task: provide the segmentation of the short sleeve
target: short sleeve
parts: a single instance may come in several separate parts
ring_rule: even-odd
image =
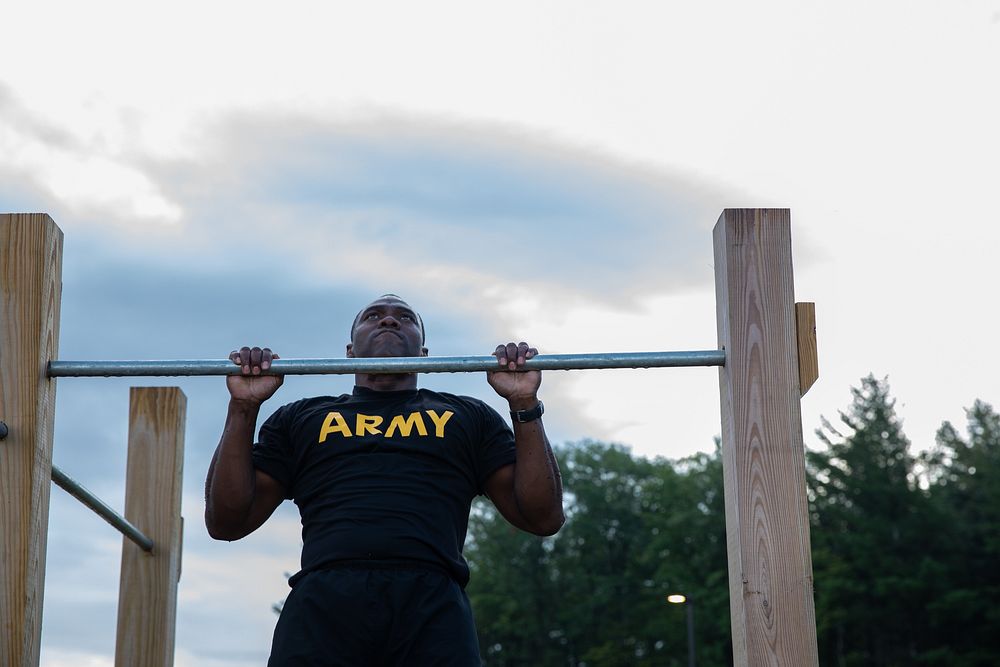
[[[480,494],[484,493],[484,486],[489,477],[501,467],[514,463],[516,459],[516,451],[513,432],[508,424],[495,410],[485,403],[480,403],[480,410],[482,422],[481,429],[481,440],[477,449],[477,482]]]
[[[260,429],[258,442],[253,445],[252,454],[254,466],[272,477],[280,483],[285,491],[286,498],[293,498],[293,486],[295,475],[295,460],[288,422],[289,417],[287,404],[274,412],[263,424]]]

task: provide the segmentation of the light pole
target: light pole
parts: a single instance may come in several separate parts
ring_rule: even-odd
[[[672,594],[667,596],[667,602],[675,604],[685,604],[687,615],[688,654],[688,667],[695,667],[695,650],[694,627],[694,619],[693,602],[690,597],[680,594]]]

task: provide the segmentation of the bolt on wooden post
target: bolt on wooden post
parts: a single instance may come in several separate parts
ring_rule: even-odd
[[[800,402],[801,394],[793,284],[789,211],[785,209],[725,209],[715,228],[714,237],[719,347],[726,349],[727,363],[720,370],[723,462],[734,664],[798,667],[818,664],[818,656]]]

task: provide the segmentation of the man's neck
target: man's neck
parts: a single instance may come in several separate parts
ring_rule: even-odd
[[[417,387],[417,375],[412,373],[407,374],[355,374],[355,386],[363,387],[375,391],[388,391],[415,390]]]

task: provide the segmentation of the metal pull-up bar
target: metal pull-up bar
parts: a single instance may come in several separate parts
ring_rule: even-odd
[[[265,374],[302,375],[370,373],[445,373],[490,371],[498,368],[496,356],[471,356],[316,359],[277,359]],[[523,370],[570,370],[709,366],[725,366],[726,357],[725,350],[699,351],[590,353],[539,355],[525,362]],[[111,361],[50,361],[48,367],[48,377],[224,376],[241,374],[240,366],[227,359],[204,360],[133,360]]]
[[[52,469],[52,481],[103,518],[126,537],[135,543],[146,552],[151,552],[154,546],[154,542],[126,519],[116,512],[90,491],[70,477],[53,464]]]

